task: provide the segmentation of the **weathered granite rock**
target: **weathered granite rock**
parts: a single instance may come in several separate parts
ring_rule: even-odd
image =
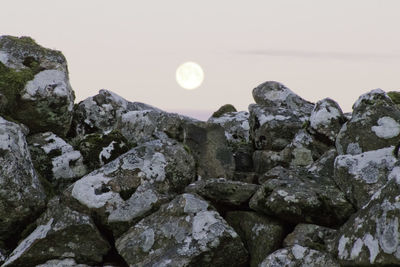
[[[37,227],[30,235],[20,242],[16,249],[12,252],[3,266],[30,266],[43,263],[51,259],[61,259],[65,257],[70,257],[79,262],[94,263],[98,263],[102,261],[102,256],[106,254],[110,247],[100,234],[90,217],[86,215],[70,209],[62,204],[58,198],[53,198],[48,205],[48,209],[36,222]]]
[[[307,171],[311,173],[315,176],[332,177],[334,177],[334,163],[337,156],[337,152],[335,148],[332,148],[324,153],[318,160],[314,161],[311,165],[307,166]]]
[[[288,150],[283,150],[279,152],[266,150],[258,150],[254,151],[252,159],[253,161],[254,167],[254,171],[259,174],[263,174],[274,168],[278,166],[285,167],[289,167],[292,158],[291,151],[287,149]]]
[[[111,228],[117,237],[132,224],[150,213],[160,205],[183,191],[186,186],[195,180],[195,164],[193,159],[182,145],[171,139],[166,138],[162,140],[154,140],[139,146],[122,155],[113,161],[85,176],[73,184],[66,192],[68,198],[78,200],[82,207],[90,210],[99,216],[104,224]]]
[[[217,178],[219,179],[212,178],[214,179],[201,180],[189,185],[184,191],[190,193],[195,193],[210,201],[214,203],[223,204],[227,204],[231,205],[238,206],[246,204],[260,186],[253,184],[243,183],[243,182],[227,180],[223,178]]]
[[[338,134],[336,141],[336,147],[339,154],[350,154],[354,155],[371,150],[375,150],[397,144],[400,137],[400,110],[392,101],[382,89],[375,89],[359,97],[359,98],[353,106],[353,111],[351,120],[345,123]]]
[[[244,111],[238,112],[231,112],[225,113],[218,117],[211,117],[207,122],[217,124],[223,127],[225,131],[225,135],[229,143],[233,144],[248,143],[249,141],[249,132],[250,128],[249,123],[249,113]]]
[[[63,137],[68,131],[72,120],[73,104],[75,98],[74,93],[69,82],[67,64],[65,59],[61,52],[44,48],[34,42],[31,38],[27,37],[16,38],[11,36],[0,36],[0,92],[6,107],[2,109],[4,114],[27,125],[31,132],[42,132],[51,131]]]
[[[217,212],[215,212],[209,204],[198,196],[190,194],[184,194],[177,197],[169,203],[164,205],[156,212],[140,221],[116,241],[116,247],[118,251],[130,266],[245,266],[248,256],[243,244],[238,235]]]
[[[355,207],[360,208],[367,202],[369,201],[373,194],[379,190],[382,186],[386,184],[388,175],[395,165],[398,160],[394,157],[393,152],[394,146],[373,151],[366,152],[356,155],[339,155],[335,161],[335,172],[334,179],[336,183],[346,195],[347,199],[352,202]]]
[[[336,254],[342,265],[349,266],[398,266],[400,263],[399,221],[400,211],[400,200],[399,196],[400,184],[400,167],[395,167],[389,175],[387,183],[373,195],[370,201],[364,206],[347,222],[339,229],[336,240]]]
[[[118,123],[121,119],[122,115],[130,111],[140,111],[147,110],[162,111],[149,105],[138,102],[131,102],[108,90],[102,89],[97,95],[87,98],[76,105],[74,112],[73,125],[71,135],[74,136],[82,136],[93,133],[99,133],[101,134],[110,132],[117,128]]]
[[[316,250],[322,251],[326,251],[327,244],[334,236],[336,230],[329,228],[317,225],[311,224],[297,224],[293,232],[286,236],[282,244],[286,247],[290,247],[296,245],[296,244],[305,247]]]
[[[317,102],[311,114],[310,119],[310,127],[314,133],[321,135],[328,139],[329,141],[334,143],[338,134],[341,129],[342,125],[346,120],[340,107],[337,102],[329,98],[326,98]]]
[[[254,267],[259,265],[268,255],[280,247],[285,233],[285,225],[274,219],[253,212],[245,211],[234,211],[227,213],[225,218],[230,225],[234,228],[241,238],[250,255],[250,266]]]
[[[183,142],[189,149],[196,160],[197,165],[197,174],[201,179],[214,178],[219,178],[221,177],[229,179],[233,177],[235,168],[235,163],[232,151],[229,147],[224,128],[216,124],[199,122],[195,123],[188,122],[184,124],[184,138]]]
[[[250,207],[255,210],[281,219],[293,223],[313,223],[326,226],[342,225],[354,211],[352,206],[346,199],[344,194],[336,186],[330,178],[322,177],[314,177],[309,173],[291,171],[288,176],[280,177],[276,179],[270,179],[263,183],[262,185],[250,200]]]
[[[301,113],[295,112],[289,109],[252,104],[249,106],[250,116],[250,137],[256,149],[261,150],[268,150],[279,151],[285,148],[292,140],[297,132],[301,129],[308,118],[307,116]]]
[[[277,166],[262,174],[264,175],[260,176],[258,180],[259,184],[262,184],[271,179],[278,179],[281,177],[288,177],[291,173],[292,172],[288,169],[281,166]]]
[[[30,135],[27,139],[28,144],[34,166],[40,175],[51,183],[55,187],[65,188],[68,185],[88,173],[87,166],[83,163],[83,159],[81,153],[73,148],[73,147],[61,138],[50,132],[47,132]]]
[[[253,97],[256,103],[263,106],[274,107],[281,107],[286,108],[294,112],[303,114],[309,116],[314,106],[315,105],[303,99],[281,83],[273,81],[268,81],[261,84],[252,90]]]
[[[33,217],[44,208],[46,195],[34,169],[28,147],[25,137],[27,133],[27,129],[23,128],[17,124],[7,121],[0,116],[0,182],[1,186],[0,193],[0,242],[11,237],[21,230],[22,224]]]
[[[330,255],[326,253],[316,250],[298,245],[294,245],[294,246],[278,250],[266,257],[264,261],[258,266],[263,267],[275,267],[282,266],[293,267],[297,266],[302,267],[322,267],[320,266],[329,267],[340,267],[340,264]]]

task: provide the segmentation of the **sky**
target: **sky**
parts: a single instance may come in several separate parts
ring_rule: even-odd
[[[329,97],[337,101],[345,112],[351,111],[351,106],[360,95],[375,88],[380,88],[386,91],[400,90],[400,0],[338,0],[334,1],[318,0],[253,0],[247,1],[229,0],[179,0],[157,1],[118,0],[114,1],[98,0],[34,0],[2,2],[0,21],[0,35],[30,36],[43,46],[62,51],[67,58],[71,84],[75,92],[77,102],[94,95],[101,89],[108,89],[131,101],[144,102],[168,111],[178,112],[205,120],[223,104],[231,103],[239,110],[247,110],[248,105],[254,102],[251,92],[253,88],[265,81],[272,80],[281,82],[305,99],[313,102]],[[178,66],[187,61],[194,61],[201,65],[204,71],[205,80],[199,88],[189,91],[180,87],[175,80],[175,72]]]

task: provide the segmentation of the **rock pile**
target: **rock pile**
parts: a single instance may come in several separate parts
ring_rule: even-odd
[[[351,114],[345,114],[334,100],[327,98],[314,103],[305,100],[278,82],[266,82],[253,89],[255,104],[251,104],[248,111],[237,111],[232,105],[225,105],[206,122],[167,112],[143,103],[129,101],[108,90],[100,90],[98,94],[74,105],[74,93],[69,82],[67,64],[61,52],[43,48],[27,37],[0,36],[0,266],[272,266],[400,266],[400,164],[397,157],[400,139],[400,121],[399,94],[375,89],[361,96],[355,103]]]

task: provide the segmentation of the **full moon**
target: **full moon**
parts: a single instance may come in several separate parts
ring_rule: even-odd
[[[183,88],[188,90],[192,90],[198,88],[202,83],[204,79],[204,73],[201,67],[201,66],[194,62],[185,62],[178,67],[176,71],[176,79],[178,84]]]

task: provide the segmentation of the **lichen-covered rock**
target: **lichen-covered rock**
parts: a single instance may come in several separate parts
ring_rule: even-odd
[[[262,185],[250,200],[250,207],[255,210],[281,219],[293,223],[313,223],[327,226],[340,225],[345,222],[354,211],[352,206],[346,199],[344,194],[339,190],[331,179],[326,177],[313,177],[310,173],[290,171],[288,176],[283,176],[276,179],[270,179],[263,183]]]
[[[295,135],[303,126],[308,117],[303,114],[284,108],[257,105],[252,103],[249,107],[250,115],[250,137],[256,149],[261,150],[268,150],[279,151],[285,148],[291,142]]]
[[[116,247],[119,253],[130,266],[227,266],[245,266],[248,255],[238,235],[226,222],[208,203],[196,195],[188,194],[184,194],[177,197],[169,203],[164,205],[156,212],[140,221],[116,241]]]
[[[58,198],[53,198],[48,205],[48,209],[36,222],[37,227],[29,236],[22,240],[10,255],[3,266],[30,266],[43,263],[51,259],[62,259],[66,257],[74,258],[77,262],[98,263],[102,261],[102,256],[106,254],[110,247],[107,241],[104,240],[89,216],[70,209],[62,204]]]
[[[268,81],[261,84],[252,90],[253,97],[256,103],[263,106],[274,107],[282,107],[290,110],[294,112],[298,112],[309,116],[313,108],[314,104],[311,103],[303,99],[281,83],[273,81]]]
[[[47,132],[30,135],[27,139],[34,166],[41,176],[49,181],[55,187],[64,188],[72,182],[88,173],[87,166],[83,163],[83,159],[81,153],[73,148],[73,147],[61,138],[50,132]]]
[[[327,251],[327,246],[330,240],[333,239],[336,230],[329,228],[317,225],[311,224],[297,224],[293,232],[286,236],[283,243],[284,247],[290,247],[296,245],[296,244],[301,246],[310,248],[316,250],[323,251]]]
[[[307,171],[311,173],[315,176],[332,177],[334,177],[334,163],[337,156],[337,152],[335,148],[332,148],[324,153],[318,160],[314,161],[311,165],[307,166]]]
[[[264,261],[258,266],[263,267],[276,267],[280,266],[285,267],[322,267],[320,266],[329,267],[340,267],[340,264],[330,255],[326,253],[316,250],[298,245],[294,245],[294,246],[278,250],[266,257]]]
[[[0,182],[1,186],[0,195],[0,240],[4,240],[14,235],[21,230],[22,224],[44,208],[46,195],[34,169],[25,136],[27,134],[27,130],[16,124],[5,120],[0,116]]]
[[[310,119],[310,127],[312,131],[327,138],[330,142],[335,143],[336,137],[345,121],[346,120],[340,107],[335,101],[329,98],[326,98],[317,102],[311,114]]]
[[[335,172],[334,179],[336,183],[346,195],[347,199],[352,202],[355,207],[360,208],[367,202],[369,201],[373,194],[379,190],[382,186],[386,184],[388,175],[395,165],[398,160],[394,157],[393,152],[394,146],[377,150],[365,152],[357,155],[339,155],[335,161]]]
[[[213,179],[201,180],[189,185],[185,190],[186,192],[191,193],[195,193],[210,201],[214,203],[223,204],[233,205],[238,206],[246,204],[259,187],[259,185],[253,184],[243,183],[243,182],[227,180],[223,178],[217,178],[219,179],[211,178]]]
[[[336,239],[336,255],[342,264],[348,266],[396,266],[400,265],[400,245],[399,232],[400,226],[399,222],[400,212],[400,200],[399,196],[400,184],[400,167],[395,167],[389,175],[387,183],[373,195],[370,201],[364,206],[347,222],[339,229]]]
[[[265,258],[267,256],[275,250],[279,248],[282,242],[285,232],[285,225],[274,219],[253,212],[245,211],[235,211],[227,213],[225,218],[230,225],[234,228],[241,238],[250,255],[250,267],[257,267]]]
[[[343,125],[336,139],[336,147],[339,154],[350,154],[354,155],[371,150],[375,150],[397,144],[400,137],[400,110],[392,101],[382,89],[375,89],[359,97],[359,98],[353,106],[353,111],[351,119]]]
[[[43,48],[27,37],[18,38],[9,36],[0,36],[0,93],[4,96],[7,108],[3,108],[4,113],[12,118],[25,124],[30,128],[31,132],[40,132],[51,131],[63,137],[69,130],[72,118],[73,104],[75,98],[74,93],[69,82],[67,64],[65,59],[61,52]]]
[[[57,260],[50,260],[42,264],[36,265],[36,267],[65,267],[69,266],[76,267],[90,267],[89,265],[83,264],[77,264],[75,260],[71,258],[65,258],[67,259]]]
[[[153,110],[162,111],[149,105],[138,102],[131,102],[112,92],[111,91],[102,89],[97,95],[87,98],[79,103],[75,108],[71,135],[76,136],[82,136],[93,133],[99,133],[101,134],[110,132],[117,128],[117,124],[121,119],[122,115],[130,111]]]
[[[258,150],[254,151],[252,159],[253,159],[254,169],[255,172],[259,174],[263,174],[278,166],[285,167],[289,167],[292,158],[291,155],[290,150],[285,150],[285,149],[279,152],[266,150]]]
[[[263,175],[258,178],[258,183],[261,184],[262,184],[271,179],[278,179],[281,177],[286,177],[290,175],[291,171],[288,169],[281,166],[276,166],[263,174]]]
[[[129,143],[123,135],[117,130],[110,131],[112,132],[102,134],[96,133],[85,135],[82,139],[78,141],[76,145],[76,149],[80,151],[83,157],[83,163],[92,171],[98,168],[115,159],[119,156],[125,153],[135,145],[130,143]]]
[[[250,128],[249,123],[249,113],[244,111],[238,112],[231,112],[225,113],[218,117],[212,117],[207,121],[210,123],[214,123],[219,125],[223,127],[225,131],[225,135],[227,138],[228,142],[233,144],[248,143],[249,141],[249,132]]]
[[[195,164],[191,155],[176,141],[167,138],[163,140],[155,140],[136,147],[100,168],[90,173],[71,185],[65,193],[71,199],[77,200],[84,209],[88,209],[100,216],[104,224],[111,228],[115,235],[119,235],[132,224],[150,213],[160,205],[183,191],[186,186],[195,180]]]
[[[197,172],[201,179],[224,177],[223,178],[231,179],[234,175],[235,165],[233,154],[228,144],[224,129],[220,126],[216,124],[199,122],[195,123],[188,122],[183,125],[184,131],[184,138],[183,142],[189,149],[196,160],[198,167]]]

